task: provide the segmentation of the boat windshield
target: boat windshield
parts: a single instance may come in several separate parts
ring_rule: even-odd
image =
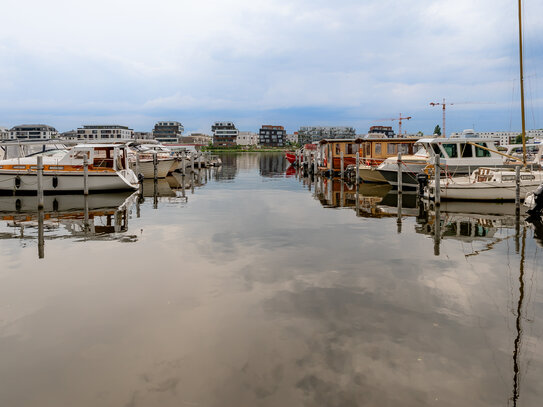
[[[46,144],[12,144],[6,145],[1,147],[4,153],[4,159],[9,159],[26,157],[35,155],[39,154],[48,155],[53,155],[59,152],[66,152],[66,146],[61,143],[48,143]]]

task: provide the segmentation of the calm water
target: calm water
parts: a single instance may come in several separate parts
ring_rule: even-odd
[[[31,198],[0,198],[0,406],[343,406],[539,406],[543,397],[543,319],[541,230],[514,218],[514,208],[506,205],[443,205],[440,213],[418,209],[412,196],[404,196],[401,223],[397,221],[396,197],[385,187],[362,187],[358,194],[351,185],[327,181],[309,183],[288,171],[280,154],[224,155],[222,168],[203,172],[195,183],[173,177],[156,185],[145,183],[144,198],[119,194],[90,196],[86,220],[82,197],[47,197],[45,213],[40,217]],[[44,247],[39,243],[43,229]]]

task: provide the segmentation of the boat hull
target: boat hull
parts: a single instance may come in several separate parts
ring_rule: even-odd
[[[515,201],[516,197],[516,186],[514,182],[503,182],[502,185],[490,185],[482,183],[462,183],[445,185],[440,188],[440,199],[445,200],[485,201]],[[521,201],[527,194],[532,191],[540,185],[541,181],[533,181],[535,182],[525,183],[520,186],[520,195]],[[435,194],[435,187],[431,185],[430,190],[431,197]]]
[[[108,172],[95,172],[89,171],[87,184],[89,192],[100,192],[134,190],[137,189],[136,178],[132,172],[123,175],[114,171]],[[50,173],[44,172],[43,177],[43,190],[45,194],[57,194],[79,192],[84,192],[84,178],[82,170],[73,172],[59,173]],[[12,194],[26,194],[31,195],[37,193],[37,176],[36,172],[0,171],[0,192]]]
[[[365,167],[360,167],[358,171],[358,175],[361,180],[366,183],[387,183],[387,181],[379,171],[375,167],[367,166],[363,166]]]
[[[152,160],[141,160],[139,163],[139,168],[137,172],[136,169],[136,162],[134,161],[130,162],[130,167],[133,171],[143,175],[144,178],[149,179],[154,179],[154,166]],[[165,178],[169,172],[171,172],[173,168],[177,169],[178,165],[176,159],[159,159],[157,165],[157,178]]]

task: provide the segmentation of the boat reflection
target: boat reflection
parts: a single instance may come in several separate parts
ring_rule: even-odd
[[[44,258],[44,245],[45,239],[50,240],[76,237],[85,240],[119,240],[131,242],[137,240],[136,236],[125,235],[128,230],[129,209],[137,198],[137,193],[120,193],[109,194],[73,195],[44,196],[44,209],[37,210],[37,196],[24,196],[0,197],[0,239],[18,239],[22,241],[38,239],[39,258]]]

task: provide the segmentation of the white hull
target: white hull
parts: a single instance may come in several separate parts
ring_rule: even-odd
[[[451,180],[442,179],[440,186],[440,197],[444,200],[462,200],[485,201],[514,201],[516,198],[516,185],[515,181],[501,181],[493,180],[476,182],[470,177],[456,177]],[[534,179],[529,180],[520,178],[520,199],[523,200],[525,196],[539,186],[543,181],[543,173],[539,171],[532,172]],[[429,195],[433,197],[435,194],[435,181],[429,183]]]
[[[138,171],[136,171],[136,162],[134,161],[130,162],[130,168],[135,172],[142,174],[144,178],[149,179],[154,179],[154,168],[153,161],[149,160],[141,160],[139,163],[139,167]],[[176,161],[173,159],[159,159],[157,166],[157,178],[165,178],[171,170],[172,166],[177,165]]]
[[[93,173],[89,170],[88,181],[88,188],[89,192],[105,191],[113,191],[132,190],[137,189],[136,178],[132,171],[124,170],[120,172],[111,172]],[[84,189],[84,179],[82,171],[72,172],[60,173],[44,172],[43,179],[43,185],[44,193],[53,193],[82,192]],[[28,194],[37,192],[37,176],[36,172],[0,171],[0,191],[7,191],[17,193],[26,193]],[[17,177],[20,181],[19,187],[16,186]],[[56,186],[53,184],[56,177]]]

